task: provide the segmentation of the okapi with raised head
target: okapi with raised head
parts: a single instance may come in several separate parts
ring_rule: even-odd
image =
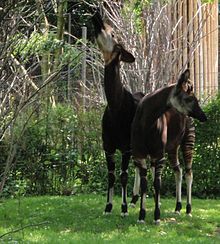
[[[155,193],[155,202],[154,219],[156,224],[160,223],[160,198],[161,178],[162,170],[165,159],[165,151],[173,150],[171,139],[174,143],[180,137],[181,139],[181,132],[178,136],[175,132],[171,137],[172,127],[168,132],[168,123],[174,121],[165,115],[167,111],[172,108],[180,113],[175,116],[189,116],[203,122],[207,120],[206,116],[200,107],[197,99],[193,93],[191,87],[189,84],[189,79],[190,73],[187,69],[180,77],[177,83],[158,90],[151,94],[147,95],[139,102],[133,122],[131,136],[131,142],[132,152],[135,162],[136,167],[138,167],[140,178],[140,183],[141,197],[139,217],[139,222],[144,222],[146,211],[145,206],[147,183],[146,175],[147,171],[146,159],[148,155],[155,163],[154,187]],[[187,178],[188,184],[192,184],[192,173],[191,168],[187,168]],[[174,150],[173,155],[177,155]]]
[[[107,203],[104,212],[106,214],[111,213],[113,205],[113,193],[115,178],[115,166],[114,155],[116,150],[120,150],[122,157],[120,178],[122,187],[122,196],[121,215],[124,216],[128,215],[127,200],[127,192],[128,170],[129,161],[131,156],[131,146],[130,142],[131,132],[131,125],[136,110],[137,104],[144,94],[140,93],[131,94],[122,84],[120,78],[120,61],[131,63],[135,61],[135,59],[131,53],[126,50],[123,46],[118,43],[114,35],[112,27],[103,22],[99,12],[96,12],[92,18],[94,26],[96,41],[103,55],[105,64],[104,71],[104,86],[107,102],[107,106],[104,113],[102,121],[102,132],[103,146],[107,163],[108,171],[108,180]]]

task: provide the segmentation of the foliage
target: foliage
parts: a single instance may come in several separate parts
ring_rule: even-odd
[[[140,34],[142,33],[144,28],[143,23],[143,9],[147,7],[150,3],[151,2],[147,0],[141,1],[143,0],[135,0],[131,1],[125,1],[125,3],[123,9],[123,13],[125,17],[127,14],[127,12],[130,12],[132,8],[133,10],[133,12],[135,21],[135,25],[136,31]]]
[[[29,61],[31,56],[35,55],[39,55],[40,57],[46,53],[50,54],[51,55],[59,48],[63,48],[63,52],[61,56],[60,57],[60,62],[62,65],[69,64],[74,67],[80,60],[80,51],[77,47],[77,44],[81,41],[79,40],[73,45],[71,45],[63,41],[59,40],[56,38],[56,34],[52,31],[49,32],[48,35],[42,34],[36,31],[31,33],[30,37],[28,38],[21,34],[16,35],[12,38],[12,42],[16,43],[13,54],[16,56],[20,56],[23,62],[26,63]]]
[[[213,3],[215,1],[213,0],[202,0],[202,3]]]
[[[196,122],[196,132],[197,130],[196,139],[196,148],[195,153],[194,164],[193,168],[195,169],[195,173],[194,180],[196,181],[196,185],[194,187],[194,191],[201,193],[198,195],[206,196],[210,196],[214,197],[220,195],[220,181],[219,177],[220,173],[220,93],[215,100],[214,98],[205,108],[205,111],[208,116],[208,121],[204,124]]]
[[[181,215],[174,215],[173,212],[175,203],[175,199],[162,199],[161,214],[162,219],[160,227],[153,224],[153,214],[154,202],[152,198],[147,199],[147,206],[146,225],[137,224],[138,212],[138,208],[133,209],[129,209],[129,216],[125,218],[120,218],[120,209],[121,201],[120,197],[115,197],[113,214],[109,216],[102,215],[105,199],[99,195],[88,195],[84,194],[70,197],[55,197],[48,196],[3,200],[0,204],[0,235],[22,227],[35,224],[37,226],[30,226],[20,231],[6,235],[0,239],[3,243],[106,243],[178,243],[196,243],[219,243],[220,239],[220,214],[219,216],[220,206],[218,200],[193,200],[193,218],[188,218],[184,213]]]
[[[59,105],[55,108],[47,107],[40,108],[43,110],[30,119],[28,126],[19,145],[19,149],[15,160],[16,164],[13,169],[10,175],[4,190],[4,196],[11,196],[31,194],[63,194],[67,195],[79,192],[88,192],[105,193],[107,186],[107,169],[104,154],[102,147],[101,130],[101,117],[103,113],[103,108],[88,110],[90,111],[76,111],[66,105]],[[196,129],[196,143],[193,164],[194,179],[193,186],[193,195],[199,197],[215,197],[220,196],[220,179],[219,181],[220,168],[220,95],[213,100],[204,108],[208,117],[208,121],[203,124],[195,121]],[[175,179],[174,174],[168,162],[163,170],[162,187],[162,195],[175,195]],[[121,189],[119,177],[120,171],[120,154],[116,154],[116,178],[115,193],[120,195]],[[0,161],[2,167],[6,157],[6,153],[9,143],[6,139],[0,143],[1,156]],[[128,194],[131,194],[133,185],[134,175],[134,170],[133,163],[130,161],[129,173]],[[27,111],[19,119],[16,130],[17,135],[20,135],[20,129],[28,115]],[[153,195],[152,177],[150,170],[148,173],[148,191],[149,197]],[[186,185],[183,183],[183,193],[186,194]],[[183,174],[185,169],[183,164]]]
[[[29,122],[21,141],[19,147],[15,160],[16,166],[11,173],[4,190],[3,195],[15,196],[17,191],[14,187],[18,185],[26,190],[21,193],[24,194],[70,194],[79,190],[98,191],[104,191],[103,179],[105,179],[106,168],[104,166],[103,154],[101,150],[100,125],[101,115],[95,110],[85,113],[81,111],[77,113],[67,105],[58,105],[56,108],[44,107],[41,112],[32,117]],[[23,115],[19,117],[16,130],[18,137],[21,133],[21,128],[28,115],[27,110]],[[3,166],[6,159],[1,153],[1,165]],[[11,142],[5,140],[6,146]],[[4,153],[5,146],[0,148]]]

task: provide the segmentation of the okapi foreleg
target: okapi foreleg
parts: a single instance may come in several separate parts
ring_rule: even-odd
[[[113,204],[114,185],[115,179],[115,169],[114,154],[111,154],[105,153],[108,169],[108,186],[107,197],[107,201],[105,209],[104,214],[110,214],[112,210]]]
[[[172,151],[168,153],[168,158],[170,162],[175,174],[176,190],[176,202],[175,213],[179,215],[182,208],[182,200],[181,196],[182,184],[182,169],[179,162],[178,157],[178,150],[179,146]]]
[[[139,198],[140,184],[140,175],[139,168],[137,165],[135,168],[135,177],[133,189],[132,199],[130,203],[131,208],[132,207],[136,207],[135,206]]]
[[[163,166],[165,159],[164,157],[159,160],[156,161],[155,166],[155,175],[154,180],[155,198],[155,205],[154,218],[155,224],[159,224],[160,222],[160,196],[161,182],[161,178]]]
[[[175,212],[176,214],[180,214],[180,212],[182,208],[181,190],[182,186],[182,169],[179,165],[174,168],[175,175],[176,187],[176,205]]]
[[[193,176],[192,170],[190,169],[186,169],[186,175],[185,175],[187,187],[187,198],[186,213],[187,214],[190,216],[192,216],[191,213],[192,200],[191,199],[192,191],[191,193],[192,188]]]
[[[128,215],[127,200],[127,191],[128,173],[128,166],[130,158],[130,152],[125,152],[127,153],[122,154],[122,159],[121,172],[120,176],[122,188],[122,199],[121,212],[121,216],[123,217]]]

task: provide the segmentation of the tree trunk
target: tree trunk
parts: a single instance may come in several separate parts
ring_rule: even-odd
[[[40,29],[41,33],[45,36],[48,36],[49,32],[49,24],[46,15],[44,11],[42,0],[36,0],[37,9],[38,9],[39,16],[42,16]],[[48,52],[44,52],[46,53],[42,54],[40,65],[41,67],[41,71],[43,83],[46,80],[50,73],[50,53]]]
[[[66,4],[66,0],[61,0],[59,3],[57,11],[57,38],[60,42],[61,41],[63,40],[64,30],[65,19],[64,18],[64,11]],[[60,56],[62,53],[62,47],[58,47],[55,52],[54,57],[54,66],[53,70],[55,71],[59,68],[60,62]]]

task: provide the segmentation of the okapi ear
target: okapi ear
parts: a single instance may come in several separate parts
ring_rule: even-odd
[[[188,80],[188,87],[187,92],[188,94],[192,94],[193,92],[193,87],[194,89],[192,81],[189,79]]]
[[[129,63],[133,63],[135,60],[134,56],[129,52],[122,47],[121,48],[121,61]]]
[[[181,91],[181,90],[186,92],[192,89],[191,87],[192,87],[189,83],[190,72],[189,69],[186,69],[185,72],[182,73],[178,81],[177,86],[177,91]]]

